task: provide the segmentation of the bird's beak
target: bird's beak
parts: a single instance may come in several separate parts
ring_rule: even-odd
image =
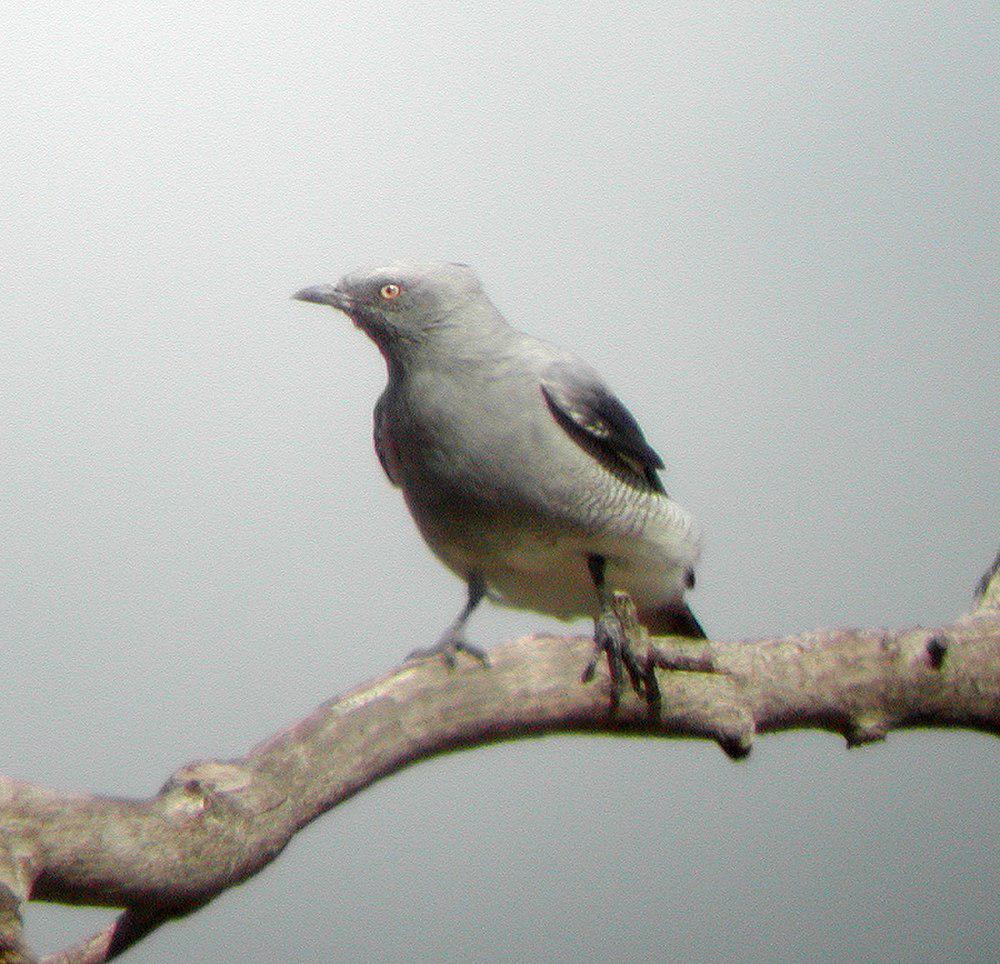
[[[353,305],[352,300],[348,294],[332,285],[324,284],[301,289],[293,295],[293,299],[327,305],[346,312],[350,311]]]

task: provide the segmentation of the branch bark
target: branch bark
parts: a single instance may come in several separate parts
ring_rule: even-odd
[[[248,879],[278,856],[297,830],[355,793],[409,764],[447,750],[560,731],[714,738],[732,758],[747,754],[757,733],[812,726],[840,733],[853,746],[884,738],[891,729],[910,726],[963,727],[1000,735],[1000,555],[982,582],[976,609],[952,623],[935,629],[822,631],[778,639],[681,645],[665,639],[649,650],[662,696],[653,708],[627,692],[614,707],[607,678],[582,686],[579,675],[593,647],[589,638],[528,637],[493,649],[490,668],[463,659],[452,671],[436,660],[409,663],[328,703],[237,759],[193,762],[177,771],[154,797],[142,801],[65,795],[0,777],[0,962],[33,960],[21,934],[20,907],[28,899],[127,908],[112,925],[49,961],[95,962],[111,960],[162,923],[198,909],[228,887]]]

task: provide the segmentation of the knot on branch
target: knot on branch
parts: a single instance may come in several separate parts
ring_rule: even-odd
[[[242,762],[209,760],[195,762],[182,767],[173,774],[162,787],[159,794],[169,816],[181,818],[194,818],[213,810],[224,812],[239,811],[248,818],[274,809],[286,800],[286,794],[280,791],[253,768]]]
[[[879,715],[860,715],[849,720],[844,730],[844,734],[848,747],[853,748],[874,742],[884,740],[892,726],[892,721],[886,717]]]
[[[930,638],[926,644],[926,651],[928,663],[933,669],[937,670],[941,669],[948,648],[947,641],[941,636],[934,635]]]

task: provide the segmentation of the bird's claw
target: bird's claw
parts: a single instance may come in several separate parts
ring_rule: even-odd
[[[489,657],[485,650],[467,642],[462,632],[450,627],[433,646],[414,650],[407,655],[406,661],[437,657],[441,658],[450,669],[456,665],[457,652],[464,652],[478,660],[487,668],[490,664]]]
[[[593,679],[598,661],[603,653],[607,659],[611,685],[610,695],[612,708],[619,706],[621,689],[626,675],[634,692],[649,705],[651,710],[659,704],[660,692],[651,661],[647,659],[641,662],[635,651],[634,643],[643,638],[644,634],[636,616],[634,604],[625,593],[614,593],[611,602],[595,622],[594,651],[581,676],[581,682],[586,683]]]

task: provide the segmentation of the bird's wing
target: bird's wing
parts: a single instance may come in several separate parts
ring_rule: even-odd
[[[555,362],[546,369],[541,380],[541,391],[548,406],[556,420],[571,437],[593,456],[635,485],[666,494],[658,473],[664,466],[663,461],[647,442],[637,422],[628,410],[594,372],[565,362]]]
[[[381,395],[376,404],[374,411],[373,437],[375,450],[382,468],[390,482],[397,487],[401,484],[396,467],[395,447],[389,430],[387,417],[385,411],[385,396]]]

